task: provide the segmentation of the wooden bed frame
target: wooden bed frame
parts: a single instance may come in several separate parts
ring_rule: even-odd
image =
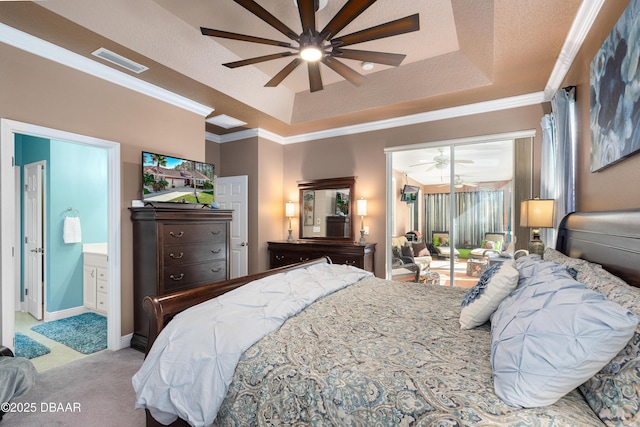
[[[593,213],[574,213],[566,216],[559,226],[556,249],[569,256],[600,264],[609,271],[634,286],[640,287],[640,209],[636,210],[599,212]],[[321,258],[316,260],[270,270],[264,272],[171,294],[160,297],[147,296],[142,303],[149,319],[149,334],[147,352],[164,326],[178,313],[192,306],[218,296],[252,281],[274,274],[306,267],[321,263],[331,263],[330,258]],[[151,415],[147,412],[147,426],[161,426]],[[187,423],[179,419],[170,426],[187,426]]]

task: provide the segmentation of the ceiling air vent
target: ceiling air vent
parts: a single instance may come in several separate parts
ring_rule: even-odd
[[[107,49],[103,48],[99,48],[91,54],[102,59],[122,67],[137,74],[142,72],[148,70],[148,67],[144,66],[126,58]]]

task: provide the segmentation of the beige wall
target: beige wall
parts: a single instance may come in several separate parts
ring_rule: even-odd
[[[594,56],[608,35],[628,3],[627,1],[613,1],[604,3],[600,14],[574,62],[572,67],[564,81],[563,86],[571,85],[576,86],[576,101],[578,117],[578,152],[576,194],[577,206],[577,211],[601,211],[619,209],[640,209],[640,188],[637,184],[640,173],[640,154],[636,154],[616,164],[596,173],[590,173],[590,124],[589,120],[590,98],[590,64]]]
[[[203,117],[168,104],[16,49],[0,43],[0,117],[74,133],[113,141],[121,144],[121,234],[122,272],[121,277],[122,335],[133,332],[132,229],[128,208],[132,199],[140,199],[141,177],[141,150],[148,150],[198,160],[205,160],[204,133],[204,121]]]

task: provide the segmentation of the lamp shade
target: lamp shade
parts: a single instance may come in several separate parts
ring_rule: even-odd
[[[358,199],[357,202],[357,215],[360,216],[366,216],[367,214],[367,200],[365,199]]]
[[[287,202],[285,205],[285,213],[286,217],[293,217],[295,214],[295,204],[292,202]]]
[[[553,227],[553,221],[554,199],[533,199],[529,200],[521,201],[521,209],[520,226],[524,227],[539,228],[548,228]]]

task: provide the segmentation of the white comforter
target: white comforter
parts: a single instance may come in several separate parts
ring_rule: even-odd
[[[140,369],[134,376],[132,382],[137,395],[135,407],[149,409],[154,418],[164,424],[169,424],[180,417],[194,426],[206,426],[212,424],[225,396],[240,357],[244,351],[265,335],[281,326],[286,319],[296,314],[319,298],[357,282],[372,273],[345,265],[320,264],[307,268],[271,276],[255,281],[216,298],[193,307],[177,315],[159,335]]]

